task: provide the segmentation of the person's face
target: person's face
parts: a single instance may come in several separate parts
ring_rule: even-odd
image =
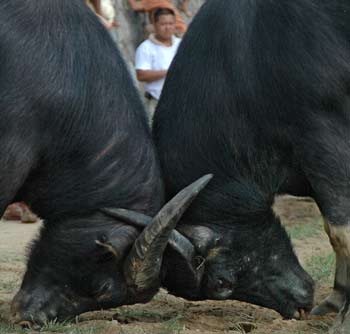
[[[163,14],[165,15],[161,15],[158,17],[158,21],[154,24],[156,36],[161,40],[169,40],[174,35],[175,31],[175,18],[173,15],[169,14]]]

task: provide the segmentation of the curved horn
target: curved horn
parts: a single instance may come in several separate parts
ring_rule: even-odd
[[[215,232],[211,229],[205,226],[197,225],[186,225],[188,224],[179,226],[179,233],[188,239],[195,248],[198,253],[202,256],[206,258],[208,254],[208,250],[216,247],[218,243],[221,239],[221,235]]]
[[[142,227],[146,227],[152,223],[152,218],[144,214],[134,211],[125,209],[113,208],[102,208],[101,211],[108,215],[135,226]],[[168,243],[182,258],[192,266],[193,259],[195,255],[195,250],[193,245],[190,240],[176,230],[173,230],[170,235]]]
[[[152,221],[152,217],[149,216],[135,211],[126,209],[118,208],[110,208],[106,207],[108,208],[101,208],[100,210],[106,214],[110,216],[121,220],[124,222],[129,223],[135,226],[145,227],[149,225]]]
[[[168,242],[171,233],[182,215],[201,190],[205,187],[212,177],[209,173],[196,181],[176,195],[171,201],[167,203],[155,217],[150,225],[147,226],[136,240],[131,250],[124,263],[124,273],[128,286],[132,286],[137,291],[141,291],[160,286],[159,277],[163,253]]]

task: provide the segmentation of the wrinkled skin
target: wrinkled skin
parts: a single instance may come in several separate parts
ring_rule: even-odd
[[[177,235],[173,234],[165,254],[161,271],[162,284],[170,293],[191,300],[218,299],[216,300],[233,299],[241,300],[274,309],[286,318],[291,318],[298,312],[301,317],[304,311],[309,311],[313,304],[314,283],[310,276],[304,271],[295,255],[288,235],[271,209],[260,216],[255,215],[230,227],[224,224],[198,225],[182,224],[177,227]],[[152,218],[131,211],[118,210],[107,211],[114,217],[135,226],[146,226],[151,224]],[[174,240],[178,241],[186,251],[177,252],[174,246]],[[187,214],[198,204],[198,199],[185,214],[184,221],[191,220]],[[182,237],[187,241],[179,242]]]
[[[89,229],[85,227],[86,231],[82,232],[83,225],[79,226],[75,225],[75,231],[65,224],[53,229],[42,231],[40,239],[33,244],[26,271],[20,291],[15,297],[12,305],[13,317],[13,322],[24,321],[32,321],[39,324],[43,324],[51,319],[65,320],[86,311],[112,307],[130,302],[126,283],[122,268],[123,260],[140,232],[135,228],[111,222],[104,224],[104,230]],[[125,234],[125,243],[121,247],[119,257],[96,243],[98,239],[110,234],[110,228],[119,233],[121,239]],[[140,297],[140,302],[152,298],[149,296]],[[90,222],[81,222],[81,224],[94,222],[90,220]]]
[[[159,289],[161,282],[161,265],[164,251],[178,221],[183,213],[200,191],[212,179],[209,174],[184,189],[162,208],[154,218],[149,218],[151,223],[141,232],[135,227],[115,220],[101,211],[91,213],[84,217],[51,223],[50,227],[44,226],[38,238],[33,244],[26,271],[21,288],[15,297],[12,304],[12,319],[14,323],[26,325],[38,324],[42,325],[53,319],[63,320],[71,318],[83,312],[114,307],[127,304],[142,303],[149,301]]]
[[[275,196],[282,194],[313,197],[326,221],[328,232],[337,256],[337,267],[333,294],[313,313],[322,315],[329,311],[344,309],[339,315],[340,322],[350,318],[347,294],[350,285],[349,174],[349,80],[350,76],[349,21],[349,2],[341,0],[310,1],[306,0],[280,1],[210,0],[202,6],[185,35],[170,69],[153,120],[153,134],[160,158],[166,193],[170,197],[188,181],[209,170],[215,175],[213,181],[182,220],[179,226],[206,226],[221,237],[222,255],[215,256],[214,247],[209,247],[214,256],[206,257],[204,273],[193,293],[176,285],[170,267],[163,284],[176,294],[190,299],[219,298],[240,299],[275,309],[286,317],[292,317],[294,309],[311,307],[313,300],[313,285],[309,276],[303,271],[293,253],[290,242],[273,215],[271,207]],[[341,333],[350,333],[350,326],[344,325]]]
[[[141,262],[147,259],[152,268],[152,258],[161,262],[162,251],[154,256],[153,246],[146,240],[158,241],[141,237],[144,232],[166,241],[168,232],[162,232],[162,224],[156,224],[156,233],[127,226],[101,213],[100,209],[106,206],[130,208],[155,216],[164,203],[163,187],[159,165],[147,122],[146,114],[126,66],[112,38],[84,2],[80,0],[0,1],[0,60],[0,111],[0,150],[3,157],[0,161],[0,217],[10,203],[25,201],[43,220],[43,228],[29,255],[28,266],[22,285],[12,304],[13,323],[25,322],[41,324],[50,320],[72,317],[84,311],[148,300],[158,288],[159,267],[148,278]],[[140,245],[151,252],[142,259],[134,255]],[[132,281],[131,274],[142,283],[142,279],[150,279],[145,286]],[[141,267],[138,273],[130,263],[131,259]],[[170,228],[167,222],[163,228]]]
[[[268,226],[262,224],[262,226],[253,225],[248,229],[243,226],[236,226],[234,230],[219,232],[215,231],[216,244],[200,251],[204,256],[204,273],[197,291],[195,295],[189,293],[173,282],[174,274],[171,269],[177,260],[173,258],[167,259],[169,275],[165,275],[164,285],[169,288],[170,292],[188,299],[199,300],[209,299],[220,300],[228,299],[239,300],[255,304],[276,310],[285,318],[292,318],[299,309],[310,310],[313,304],[313,298],[314,284],[312,279],[301,267],[293,251],[289,238],[281,224],[277,220]],[[175,279],[179,279],[178,275]]]
[[[40,235],[32,247],[22,285],[12,304],[12,319],[15,324],[40,325],[50,320],[70,318],[84,311],[146,301],[154,295],[160,286],[160,269],[164,250],[180,216],[208,179],[176,196],[174,203],[168,203],[159,211],[165,202],[162,178],[159,163],[143,106],[126,66],[112,38],[82,0],[17,0],[13,1],[0,1],[0,60],[0,133],[0,150],[3,157],[0,161],[0,217],[10,203],[24,201],[44,220]],[[144,229],[131,227],[101,213],[104,207],[133,209],[150,215],[152,223]]]
[[[313,291],[314,285],[312,279],[301,267],[297,259],[287,241],[287,237],[282,234],[279,242],[270,244],[271,240],[269,235],[266,234],[259,239],[251,249],[245,247],[244,251],[240,250],[243,245],[238,242],[233,244],[231,248],[227,248],[219,251],[219,255],[212,260],[209,260],[203,292],[209,297],[216,299],[235,299],[252,303],[273,309],[280,313],[284,318],[292,318],[296,310],[302,308],[310,310],[313,304]],[[233,277],[233,281],[229,279]],[[222,260],[221,257],[227,260]]]

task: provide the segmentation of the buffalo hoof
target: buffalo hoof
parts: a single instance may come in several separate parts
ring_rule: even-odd
[[[310,312],[311,315],[322,316],[326,315],[326,314],[334,312],[335,313],[339,312],[342,307],[344,303],[344,296],[343,292],[334,289],[332,293],[325,299],[321,302],[321,304],[312,309],[311,314]]]
[[[348,308],[344,308],[341,313],[340,311],[337,316],[334,324],[331,330],[330,330],[329,334],[349,334],[350,332],[350,311]],[[348,311],[343,311],[346,310]]]

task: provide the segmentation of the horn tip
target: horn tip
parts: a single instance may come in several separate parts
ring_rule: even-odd
[[[206,174],[198,179],[198,180],[193,183],[197,185],[197,187],[196,192],[200,192],[208,183],[213,177],[213,174]]]

